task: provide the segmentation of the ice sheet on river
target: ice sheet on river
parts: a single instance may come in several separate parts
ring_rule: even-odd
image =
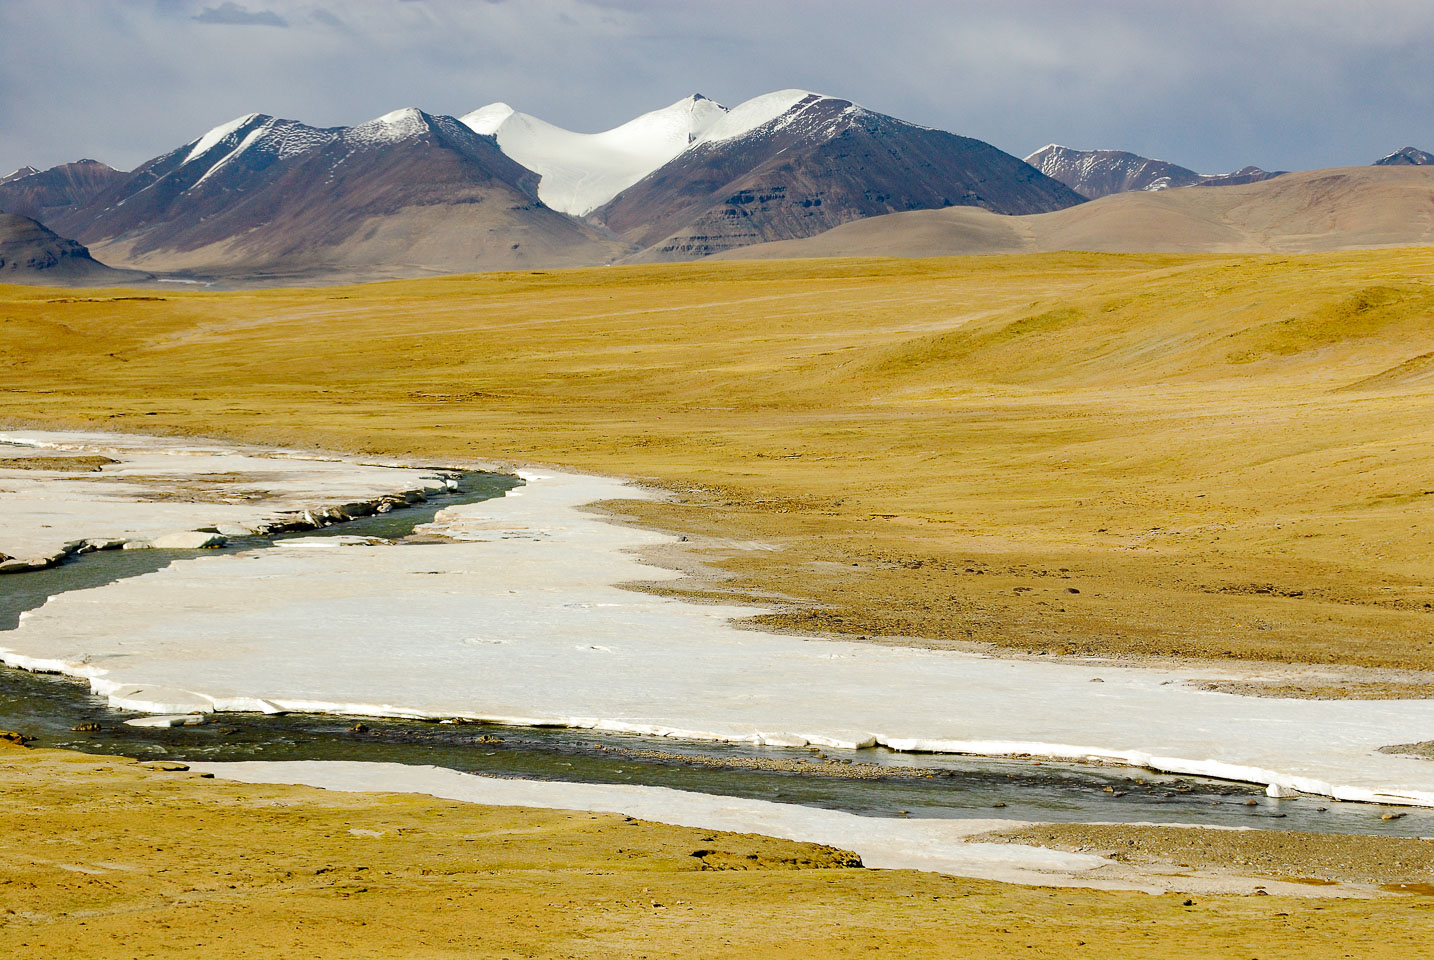
[[[161,541],[155,545],[198,546],[181,535],[202,528],[242,534],[268,523],[280,523],[341,506],[351,506],[385,497],[442,490],[445,485],[434,471],[306,453],[183,438],[164,438],[115,434],[16,430],[0,432],[0,457],[17,465],[0,464],[0,553],[37,567],[66,553],[81,540],[114,547],[126,541]],[[20,469],[23,461],[60,468],[69,463],[81,469]],[[92,466],[76,458],[92,458]]]
[[[1434,733],[1434,701],[1321,701],[1251,698],[1194,689],[1174,670],[1049,663],[808,639],[736,629],[729,621],[751,608],[700,605],[619,589],[616,583],[678,576],[639,562],[635,551],[673,538],[604,521],[577,508],[598,500],[642,495],[614,480],[544,474],[503,498],[444,509],[431,527],[460,541],[323,550],[273,549],[183,561],[151,574],[53,598],[0,638],[6,663],[82,675],[117,705],[177,713],[198,709],[326,711],[371,715],[461,717],[789,745],[857,746],[876,742],[907,750],[1105,758],[1172,771],[1228,777],[1352,799],[1434,805],[1434,762],[1376,753],[1380,745],[1429,739]]]

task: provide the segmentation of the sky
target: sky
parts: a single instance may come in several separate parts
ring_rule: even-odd
[[[128,170],[240,115],[258,111],[325,127],[358,123],[407,105],[455,116],[496,100],[570,129],[594,133],[697,92],[730,106],[765,92],[794,86],[848,99],[885,114],[981,139],[1021,157],[1052,141],[1075,147],[1124,149],[1216,173],[1253,163],[1271,170],[1365,164],[1406,144],[1433,151],[1434,3],[1427,0],[998,0],[280,0],[0,0],[0,174],[27,164],[42,168],[88,156]]]

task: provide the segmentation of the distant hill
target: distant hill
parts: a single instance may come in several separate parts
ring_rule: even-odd
[[[1026,157],[1025,162],[1091,200],[1117,193],[1141,190],[1153,191],[1188,186],[1224,186],[1255,182],[1282,175],[1283,171],[1269,172],[1254,166],[1247,166],[1233,173],[1217,174],[1202,174],[1172,163],[1118,150],[1082,150],[1051,144]]]
[[[1434,155],[1411,146],[1407,146],[1393,153],[1375,161],[1373,165],[1382,166],[1409,165],[1429,165],[1434,164]]]
[[[1275,179],[1213,190],[1196,187],[1115,194],[1066,210],[1032,216],[1000,217],[981,210],[954,209],[896,214],[850,223],[808,239],[763,244],[724,253],[723,258],[894,256],[911,257],[1074,250],[1120,252],[1297,252],[1434,243],[1434,167],[1372,166],[1289,173]]]
[[[0,213],[0,283],[39,283],[61,285],[124,285],[154,279],[149,275],[141,272],[113,269],[95,260],[83,245],[57,235],[34,219],[16,214]]]
[[[39,171],[32,167],[21,168],[0,181],[0,212],[19,214],[45,222],[51,217],[88,203],[118,182],[126,178],[126,174],[98,161],[85,159]]]
[[[896,211],[961,206],[978,207],[1009,215],[1062,209],[1084,201],[1074,192],[987,143],[897,120],[846,101],[797,89],[765,95],[743,103],[709,126],[685,151],[593,212],[593,219],[643,250],[642,260],[690,259],[756,242],[814,235],[841,223]]]

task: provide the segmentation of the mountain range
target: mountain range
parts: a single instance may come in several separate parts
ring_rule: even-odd
[[[1386,166],[1411,165],[1427,165],[1434,164],[1434,155],[1411,146],[1407,146],[1373,162],[1375,165]]]
[[[1075,192],[1088,199],[1137,190],[1158,190],[1189,186],[1227,186],[1261,181],[1281,175],[1284,171],[1269,172],[1254,166],[1247,166],[1233,173],[1217,174],[1202,174],[1172,163],[1118,150],[1082,150],[1051,144],[1027,156],[1025,162],[1069,187]]]
[[[812,238],[894,215],[949,210],[947,220],[983,225],[970,237],[1005,235],[1015,223],[1056,214],[1082,221],[1087,201],[1122,194],[1256,183],[1290,175],[1252,167],[1213,176],[1127,152],[1048,146],[1022,160],[981,141],[907,122],[844,100],[797,89],[755,97],[731,109],[696,94],[601,133],[576,133],[495,102],[457,118],[405,108],[353,127],[323,127],[252,113],[220,125],[126,173],[88,159],[42,171],[26,167],[0,179],[0,210],[32,218],[118,266],[233,282],[325,282],[499,269],[690,259]],[[1375,162],[1380,166],[1420,166],[1434,159],[1411,146]]]
[[[987,143],[897,120],[843,100],[796,89],[756,97],[730,110],[697,94],[599,134],[570,132],[497,103],[456,119],[406,108],[353,127],[320,128],[256,113],[234,119],[123,174],[113,171],[72,186],[76,173],[20,171],[0,183],[0,209],[36,216],[59,233],[87,244],[107,261],[148,270],[271,280],[368,278],[489,269],[605,263],[626,259],[689,259],[752,242],[809,236],[850,220],[899,211],[969,204],[1005,214],[1054,210],[1084,202],[1075,192]],[[49,187],[51,180],[69,185],[67,193]]]

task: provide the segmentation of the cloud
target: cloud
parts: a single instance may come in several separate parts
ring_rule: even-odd
[[[288,27],[288,22],[272,10],[251,11],[231,0],[227,0],[216,7],[209,7],[192,18],[196,22],[208,24],[235,25],[256,25],[280,27]]]
[[[331,12],[322,8],[316,8],[310,12],[311,19],[316,23],[348,33],[353,32],[347,23]]]
[[[1423,0],[1203,0],[1195,4],[1142,3],[1135,0],[912,0],[880,5],[864,0],[732,0],[674,3],[669,0],[412,0],[124,0],[0,0],[0,90],[31,91],[43,76],[45,97],[0,97],[0,168],[47,166],[88,155],[128,168],[194,138],[227,118],[257,111],[325,126],[359,123],[405,105],[457,116],[498,99],[558,125],[592,133],[698,92],[729,105],[772,90],[798,86],[854,100],[872,109],[983,140],[1019,156],[1050,142],[1127,149],[1212,173],[1253,163],[1274,170],[1367,163],[1405,144],[1434,150],[1427,91],[1434,88],[1434,60],[1427,56],[1427,38],[1434,35],[1434,5]],[[243,44],[213,22],[276,26],[286,29],[246,30]]]

